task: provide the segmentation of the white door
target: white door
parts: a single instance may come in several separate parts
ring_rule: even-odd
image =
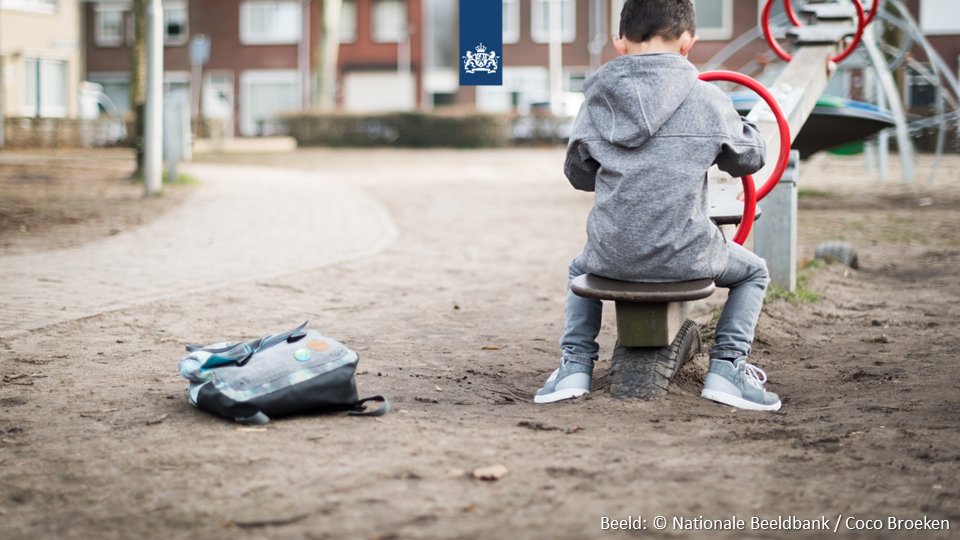
[[[232,74],[208,74],[205,78],[203,85],[203,91],[202,112],[204,117],[212,125],[217,125],[213,129],[221,133],[223,137],[230,138],[234,133],[234,108],[235,104],[234,91],[234,80]]]

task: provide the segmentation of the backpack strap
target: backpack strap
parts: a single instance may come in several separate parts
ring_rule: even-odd
[[[384,396],[376,395],[357,401],[348,411],[348,415],[355,416],[383,416],[390,412],[391,406],[389,402]],[[365,403],[370,401],[383,403],[383,405],[373,410],[366,410],[366,406]]]
[[[214,348],[199,347],[192,345],[187,345],[187,350],[191,352],[201,351],[212,353],[202,366],[201,370],[233,364],[243,366],[256,353],[285,341],[292,343],[306,336],[305,329],[309,321],[306,321],[297,327],[289,331],[271,335],[251,341],[234,343],[224,347]]]

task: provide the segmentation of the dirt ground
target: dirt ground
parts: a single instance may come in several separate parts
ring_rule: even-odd
[[[935,186],[871,182],[860,158],[816,157],[801,168],[800,255],[808,260],[819,241],[844,239],[857,245],[861,269],[818,264],[804,270],[805,298],[770,298],[759,325],[753,360],[764,368],[785,406],[777,414],[736,411],[698,398],[706,363],[702,356],[687,366],[665,399],[654,402],[614,401],[604,389],[613,342],[612,305],[606,313],[594,394],[574,402],[535,406],[530,397],[557,363],[567,263],[582,245],[590,195],[573,192],[562,179],[560,150],[431,152],[303,150],[289,155],[206,158],[309,169],[369,193],[386,205],[401,233],[381,254],[311,271],[163,301],[46,328],[0,342],[0,538],[595,538],[618,532],[601,530],[602,519],[645,518],[646,531],[619,532],[633,537],[820,538],[824,532],[750,530],[750,518],[839,518],[843,537],[873,538],[911,536],[907,531],[843,529],[898,518],[948,520],[952,531],[915,533],[910,537],[953,538],[960,523],[960,373],[956,350],[960,329],[960,158],[948,159]],[[291,327],[303,320],[361,352],[360,392],[389,396],[396,412],[380,419],[316,416],[275,421],[261,429],[241,428],[189,407],[176,365],[185,342],[251,337]],[[746,519],[747,531],[709,533],[674,530],[673,517],[723,519]],[[504,464],[510,473],[494,482],[474,481],[466,472],[493,464]],[[723,296],[698,305],[696,320],[708,325]],[[668,518],[666,530],[654,531],[655,515]]]
[[[88,152],[80,150],[61,151],[57,153],[21,151],[0,153],[0,254],[12,254],[55,249],[72,246],[122,232],[152,219],[180,203],[190,190],[189,186],[179,185],[167,186],[163,197],[143,199],[143,185],[130,179],[136,165],[129,149],[96,150],[96,160],[89,159]]]

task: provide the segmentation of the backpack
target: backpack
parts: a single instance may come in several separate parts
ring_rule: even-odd
[[[188,354],[179,361],[179,373],[190,381],[188,390],[190,403],[202,410],[245,424],[264,424],[273,418],[305,413],[343,411],[356,416],[381,416],[390,411],[389,402],[381,395],[359,400],[354,375],[360,356],[341,343],[307,328],[305,322],[292,330],[245,342],[219,343],[207,346],[187,345]],[[383,403],[379,408],[367,412],[365,404],[371,401]]]

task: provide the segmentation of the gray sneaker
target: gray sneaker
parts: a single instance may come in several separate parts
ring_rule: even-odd
[[[592,367],[582,363],[564,359],[561,363],[561,367],[554,371],[548,378],[543,387],[538,390],[534,398],[534,403],[549,403],[566,399],[577,398],[589,393],[591,385],[592,373]]]
[[[757,366],[747,363],[745,358],[741,358],[734,361],[711,359],[701,397],[742,409],[764,411],[775,411],[780,409],[781,401],[775,393],[765,391],[763,384],[768,380],[765,372]]]

